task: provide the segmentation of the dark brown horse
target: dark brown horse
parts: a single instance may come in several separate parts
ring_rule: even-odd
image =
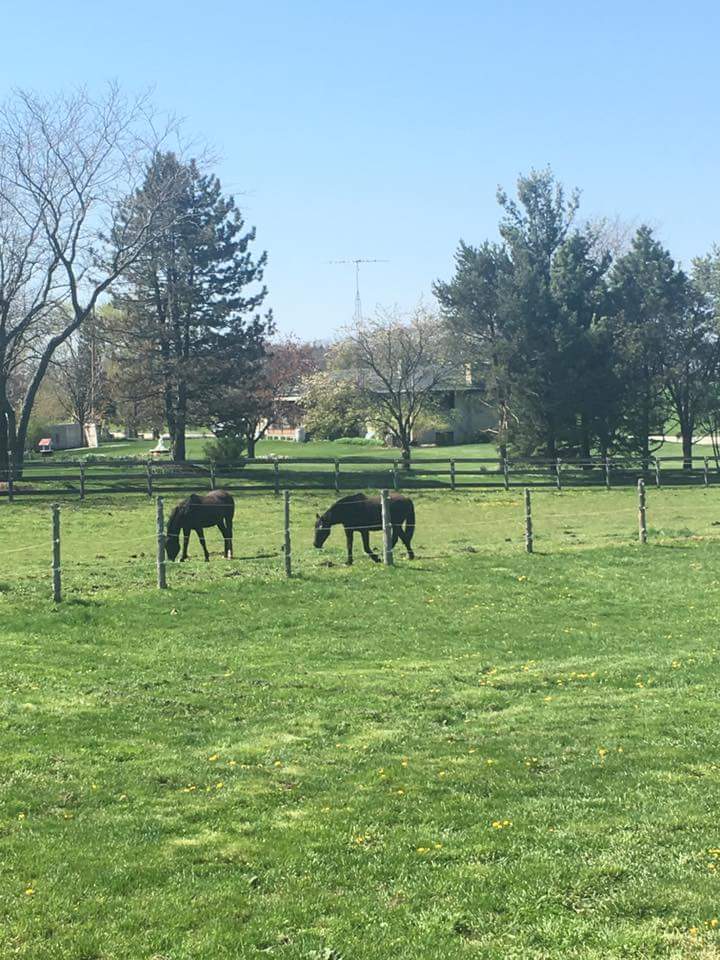
[[[196,532],[204,552],[206,561],[210,561],[203,532],[204,528],[215,526],[219,528],[224,540],[224,556],[232,559],[232,539],[233,531],[234,499],[227,491],[215,490],[206,495],[193,494],[174,508],[168,520],[166,538],[166,550],[170,560],[175,560],[180,550],[179,533],[182,528],[184,539],[181,561],[187,560],[187,549],[191,531]]]
[[[381,500],[379,496],[370,497],[360,493],[341,498],[322,515],[317,515],[315,527],[314,544],[315,548],[321,548],[329,536],[333,525],[342,524],[345,529],[347,544],[347,565],[352,564],[353,536],[355,531],[359,531],[362,539],[364,551],[374,562],[380,562],[380,557],[370,548],[369,535],[370,531],[380,531],[382,527],[382,517]],[[395,493],[389,495],[389,508],[392,527],[392,547],[401,539],[406,548],[410,559],[414,559],[411,543],[415,527],[415,515],[413,502],[408,497]]]

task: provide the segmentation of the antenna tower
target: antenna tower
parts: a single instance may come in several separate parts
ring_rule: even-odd
[[[360,264],[377,263],[384,263],[388,262],[387,260],[375,259],[355,258],[354,259],[331,261],[328,263],[337,264],[353,264],[355,268],[355,302],[353,319],[356,324],[363,319],[359,284]]]

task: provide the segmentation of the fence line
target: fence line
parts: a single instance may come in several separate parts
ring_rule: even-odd
[[[501,526],[511,535],[503,537],[505,541],[525,548],[528,554],[533,554],[538,530],[543,538],[543,521],[559,518],[575,525],[585,518],[607,517],[615,519],[632,513],[637,515],[639,542],[645,546],[649,541],[647,491],[644,479],[640,478],[637,483],[637,509],[629,507],[613,510],[582,510],[565,513],[533,511],[531,487],[525,487],[522,497],[507,504],[508,512],[501,516],[464,518],[459,533]],[[271,523],[266,530],[240,535],[241,545],[260,540],[266,552],[254,557],[246,556],[242,560],[257,560],[282,558],[286,578],[293,575],[293,561],[298,561],[302,569],[308,556],[320,559],[315,549],[305,545],[308,529],[304,527],[299,547],[292,544],[291,492],[286,490],[283,496],[283,525]],[[142,558],[129,557],[121,561],[113,559],[103,563],[100,569],[128,569],[128,564],[140,561],[148,564],[148,575],[152,559],[151,542],[156,544],[155,568],[158,589],[168,589],[169,563],[166,556],[166,540],[163,498],[158,496],[156,500],[154,531],[151,536],[149,519],[147,536],[97,542],[98,551],[117,545],[133,544],[143,554]],[[50,513],[52,536],[50,545],[38,543],[2,550],[2,556],[17,555],[50,548],[49,553],[53,600],[57,603],[62,599],[61,527],[59,505],[53,503]],[[388,488],[381,490],[382,524],[368,524],[354,529],[379,531],[382,535],[381,550],[385,565],[392,566],[394,562]],[[97,557],[78,560],[70,558],[64,568],[71,573],[87,564],[97,565]],[[719,539],[711,534],[702,534],[701,539]],[[456,551],[441,556],[456,556]],[[87,544],[85,537],[81,542]]]
[[[622,457],[569,460],[536,458],[464,457],[433,458],[419,456],[412,459],[408,471],[394,458],[359,456],[335,458],[303,457],[248,458],[228,465],[201,459],[175,463],[120,458],[99,462],[80,460],[46,462],[29,460],[21,467],[12,465],[0,475],[0,499],[11,501],[34,496],[75,497],[83,501],[89,497],[132,493],[147,496],[187,492],[193,483],[207,482],[209,490],[221,485],[238,487],[246,492],[271,492],[279,496],[283,485],[286,489],[335,490],[386,486],[382,478],[390,478],[394,489],[448,489],[456,491],[484,488],[554,487],[559,490],[592,487],[635,486],[639,475],[655,482],[655,486],[701,484],[707,487],[720,483],[720,460],[714,457],[695,457],[689,471],[682,456],[644,459]],[[115,486],[96,486],[111,483]]]

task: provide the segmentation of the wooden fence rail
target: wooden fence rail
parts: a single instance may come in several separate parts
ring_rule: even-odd
[[[221,487],[248,493],[273,491],[278,497],[282,489],[348,491],[373,488],[412,489],[550,488],[560,491],[571,488],[635,486],[639,478],[658,487],[667,486],[702,485],[707,488],[720,484],[720,462],[715,458],[695,458],[692,469],[687,469],[682,457],[665,457],[647,461],[625,457],[570,460],[453,457],[445,459],[417,455],[406,470],[397,458],[361,456],[338,458],[299,457],[247,459],[230,464],[201,460],[174,463],[131,459],[30,461],[0,472],[0,502],[47,496],[54,499],[85,498],[118,494],[138,494],[150,497]]]

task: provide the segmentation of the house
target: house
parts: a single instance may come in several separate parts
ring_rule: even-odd
[[[459,444],[476,442],[497,426],[496,410],[487,403],[485,385],[475,374],[471,366],[467,364],[445,378],[435,392],[440,415],[437,424],[429,423],[414,432],[413,442],[417,444]],[[304,441],[306,432],[303,426],[302,393],[297,390],[293,395],[281,398],[286,409],[286,418],[269,429],[266,434],[267,438]],[[333,375],[342,381],[357,376],[351,371],[340,371]],[[369,425],[366,436],[371,437],[376,435]]]

